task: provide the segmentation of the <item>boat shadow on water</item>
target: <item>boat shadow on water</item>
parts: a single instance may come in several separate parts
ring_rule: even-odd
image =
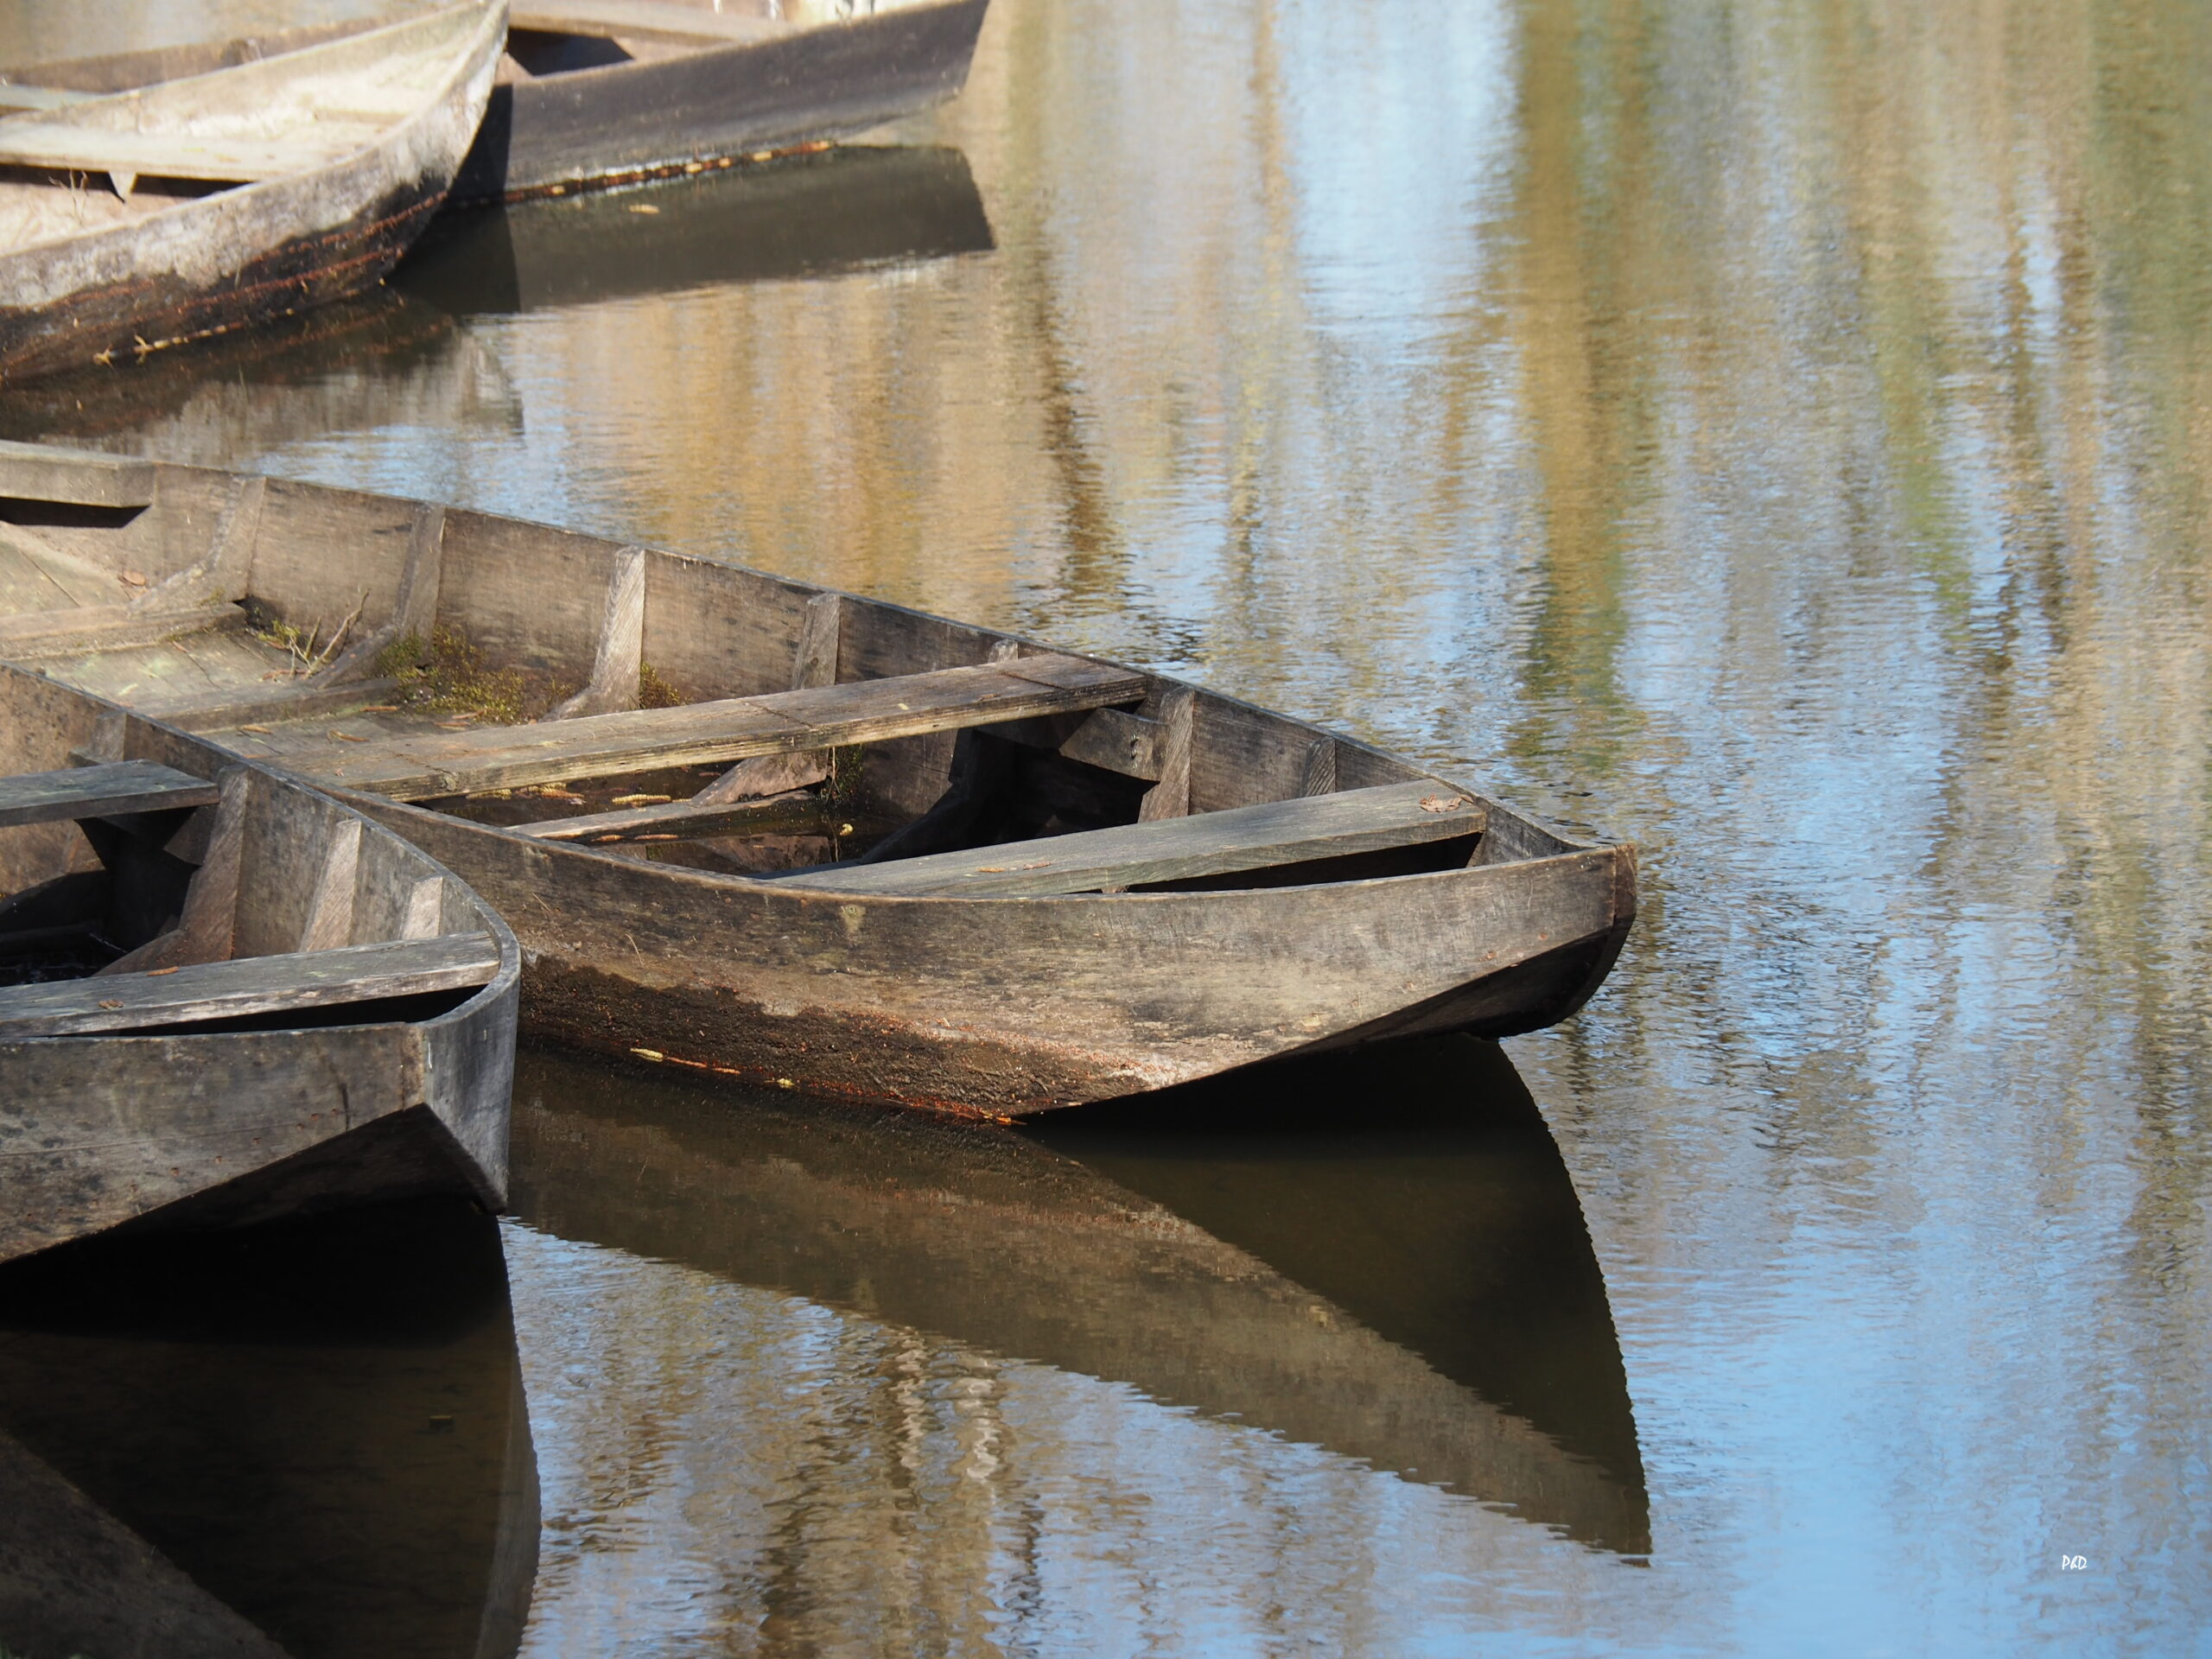
[[[740,1091],[644,1068],[612,1080],[604,1063],[550,1052],[518,1055],[513,1195],[532,1226],[921,1330],[967,1345],[1135,1387],[1159,1402],[1234,1421],[1479,1500],[1603,1549],[1633,1555],[1649,1550],[1649,1508],[1624,1372],[1599,1272],[1565,1166],[1527,1090],[1496,1045],[1451,1036],[1260,1068],[1146,1097],[1065,1112],[1024,1131]]]
[[[496,1659],[517,1649],[536,1571],[538,1494],[497,1224],[466,1200],[423,1200],[213,1236],[94,1240],[52,1250],[0,1268],[0,1642],[19,1655],[331,1656],[408,1653],[439,1659]]]

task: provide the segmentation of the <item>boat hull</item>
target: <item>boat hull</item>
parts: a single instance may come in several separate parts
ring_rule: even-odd
[[[1548,1026],[1574,1011],[1605,977],[1634,914],[1634,849],[1619,845],[1374,882],[1220,891],[968,899],[809,893],[531,840],[429,811],[360,795],[346,798],[447,865],[510,921],[524,950],[523,1029],[583,1049],[635,1052],[828,1096],[994,1116],[1019,1116],[1161,1088],[1279,1057],[1400,1036],[1455,1030],[1496,1038]]]
[[[378,283],[441,206],[490,92],[501,33],[492,10],[438,98],[358,154],[331,167],[179,202],[162,212],[88,233],[0,254],[0,385],[76,367],[121,361],[358,294]]]
[[[950,99],[962,91],[985,13],[988,0],[950,1],[899,7],[839,23],[796,29],[785,36],[547,76],[493,89],[479,134],[453,184],[454,202],[497,200],[590,184],[613,183],[858,133]]]

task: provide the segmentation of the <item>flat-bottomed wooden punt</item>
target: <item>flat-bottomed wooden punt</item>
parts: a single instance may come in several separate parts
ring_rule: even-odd
[[[451,508],[146,461],[16,446],[0,453],[0,496],[17,502],[0,550],[0,651],[302,774],[397,829],[460,874],[513,924],[526,950],[525,1023],[550,1035],[854,1096],[1015,1115],[1150,1089],[1287,1054],[1426,1032],[1522,1033],[1571,1014],[1606,975],[1635,912],[1634,849],[1577,841],[1382,751],[1164,677],[729,565]],[[99,523],[69,502],[108,501]]]
[[[725,6],[714,0],[529,0],[514,7],[505,58],[480,134],[454,183],[455,201],[510,199],[700,168],[852,136],[956,96],[964,84],[988,0],[762,0]]]
[[[499,61],[505,7],[468,3],[245,61],[222,47],[205,50],[206,70],[134,86],[132,78],[192,66],[191,54],[140,54],[15,70],[0,87],[0,383],[130,357],[357,293],[378,283],[442,202],[479,124]]]
[[[312,790],[54,681],[8,668],[0,677],[0,1262],[126,1225],[223,1227],[372,1199],[457,1191],[494,1208],[502,1203],[519,955],[498,916],[416,848]]]

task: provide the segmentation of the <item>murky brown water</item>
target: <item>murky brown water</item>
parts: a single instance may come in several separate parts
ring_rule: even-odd
[[[982,1140],[696,1098],[542,1059],[521,1096],[525,1212],[504,1235],[546,1517],[528,1653],[2202,1653],[2212,1621],[2212,1313],[2207,1311],[2212,944],[2212,11],[2153,0],[1916,5],[995,1],[968,95],[895,136],[926,149],[545,206],[454,231],[380,302],[213,352],[10,398],[0,425],[459,501],[744,560],[1162,666],[1394,745],[1560,818],[1632,834],[1647,848],[1647,908],[1609,988],[1570,1027],[1508,1046],[1580,1198],[1488,1109],[1513,1092],[1494,1067],[1430,1077],[1447,1117],[1381,1122],[1433,1053],[1294,1084],[1344,1125],[1185,1133],[1109,1122]]]

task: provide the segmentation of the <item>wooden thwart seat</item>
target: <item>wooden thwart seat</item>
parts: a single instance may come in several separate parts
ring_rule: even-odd
[[[213,804],[220,794],[216,784],[154,762],[130,761],[0,778],[0,827],[74,820]]]
[[[139,1029],[276,1012],[297,1011],[487,984],[499,971],[499,946],[489,934],[472,933],[344,946],[334,949],[212,962],[160,972],[111,975],[0,988],[0,1041]]]
[[[1485,827],[1486,810],[1475,799],[1446,786],[1415,781],[909,859],[829,867],[778,880],[782,887],[886,895],[1040,896],[1150,884],[1259,869],[1475,835]]]
[[[442,731],[365,744],[334,744],[288,753],[279,763],[321,782],[409,800],[697,764],[726,764],[750,757],[862,744],[1140,701],[1147,687],[1141,673],[1069,657],[1048,655],[902,677],[823,686],[757,696],[454,733]]]
[[[719,43],[756,40],[790,31],[791,25],[784,20],[755,16],[724,15],[700,7],[674,3],[670,0],[519,0],[509,9],[511,29],[598,38],[632,36],[662,37]]]

